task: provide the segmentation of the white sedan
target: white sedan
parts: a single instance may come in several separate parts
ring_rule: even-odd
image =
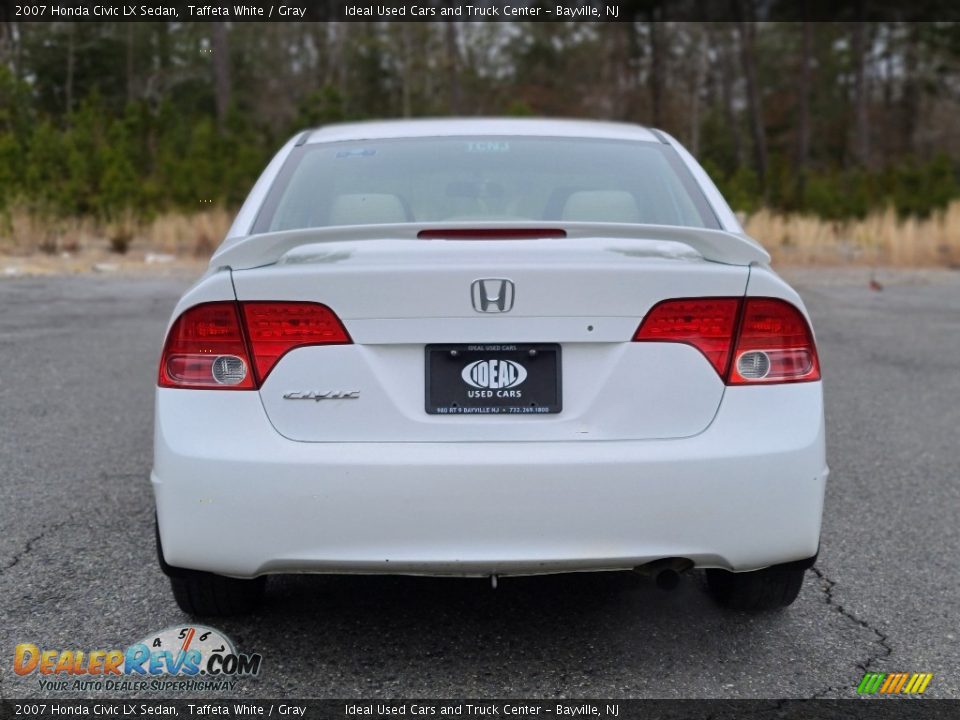
[[[669,134],[632,125],[581,121],[480,119],[404,121],[336,125],[301,133],[289,141],[264,170],[202,279],[181,298],[170,321],[159,367],[152,480],[157,509],[159,558],[182,610],[199,615],[244,612],[261,600],[267,575],[283,573],[367,573],[490,577],[581,571],[633,570],[650,574],[666,588],[689,568],[705,568],[712,593],[725,606],[759,610],[790,605],[818,551],[826,474],[821,370],[808,316],[797,293],[771,270],[765,249],[749,237],[698,162]]]

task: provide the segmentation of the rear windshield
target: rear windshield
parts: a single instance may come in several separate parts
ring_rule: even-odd
[[[308,228],[374,224],[506,221],[577,221],[651,224],[715,228],[719,225],[699,188],[673,148],[659,142],[499,136],[495,137],[436,137],[311,144],[296,147],[271,189],[255,223],[254,233]]]

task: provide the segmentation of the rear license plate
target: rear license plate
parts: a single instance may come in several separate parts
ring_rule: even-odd
[[[557,414],[562,408],[560,361],[560,345],[539,343],[526,344],[426,345],[426,412],[430,414]]]

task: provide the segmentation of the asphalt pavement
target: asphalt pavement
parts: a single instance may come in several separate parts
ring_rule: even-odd
[[[880,273],[882,291],[869,289],[867,270],[792,273],[813,315],[825,374],[830,477],[820,560],[807,579],[798,601],[786,611],[753,615],[720,609],[705,594],[702,572],[688,573],[674,592],[661,592],[647,579],[629,574],[591,574],[503,580],[495,591],[486,580],[300,576],[274,579],[263,611],[254,616],[210,621],[232,638],[240,650],[263,654],[260,677],[237,685],[226,697],[532,697],[663,698],[852,697],[864,671],[932,672],[928,697],[960,697],[960,271]],[[189,280],[87,276],[0,280],[0,694],[6,698],[51,696],[39,688],[36,674],[20,678],[12,670],[15,644],[29,642],[44,648],[79,649],[125,647],[155,630],[189,621],[176,607],[155,561],[150,485],[153,385],[164,324]]]

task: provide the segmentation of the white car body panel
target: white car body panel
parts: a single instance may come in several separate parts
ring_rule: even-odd
[[[665,558],[688,558],[697,566],[746,571],[809,558],[817,553],[826,477],[822,382],[728,387],[699,351],[687,344],[630,342],[641,320],[659,300],[684,297],[772,297],[787,300],[807,315],[799,296],[767,266],[769,256],[741,227],[719,192],[693,158],[670,136],[629,125],[573,121],[440,120],[343,125],[299,134],[281,149],[257,182],[205,276],[180,299],[171,321],[197,303],[234,300],[313,301],[329,306],[343,322],[353,344],[296,348],[281,359],[258,391],[157,389],[153,483],[164,556],[168,565],[241,577],[290,572],[498,575],[627,569]],[[250,235],[262,203],[289,155],[298,145],[346,140],[463,135],[551,135],[670,143],[701,187],[721,230],[600,223],[530,223],[530,227],[567,229],[568,238],[546,240],[416,240],[422,225],[358,226]],[[425,345],[436,343],[536,343],[560,344],[563,412],[536,416],[429,415],[425,412]],[[507,314],[481,315],[470,305],[473,280],[508,277],[516,286],[515,306]],[[321,402],[284,399],[291,392],[359,391],[359,398]]]
[[[506,118],[447,118],[404,120],[372,121],[328,125],[308,132],[304,142],[311,143],[427,137],[486,136],[512,136],[561,137],[658,142],[658,134],[646,127],[628,123],[589,120],[530,118]]]
[[[813,556],[818,546],[826,468],[822,455],[824,432],[819,382],[778,386],[727,388],[721,409],[708,429],[695,437],[677,440],[561,442],[385,443],[306,443],[289,441],[272,430],[256,394],[160,389],[157,396],[156,457],[153,480],[165,557],[171,565],[245,577],[278,572],[349,572],[457,575],[518,574],[627,569],[664,557],[688,557],[699,566],[746,570]],[[758,421],[758,417],[778,417],[777,423]]]
[[[316,442],[477,442],[582,441],[685,437],[702,432],[713,419],[724,393],[724,385],[695,348],[678,344],[659,349],[642,343],[580,343],[563,341],[563,413],[543,416],[519,415],[501,417],[492,423],[490,417],[474,415],[445,416],[425,414],[424,342],[395,345],[352,345],[304,348],[292,352],[283,360],[283,369],[267,378],[261,391],[264,407],[276,431],[289,439]],[[290,401],[283,396],[292,392],[326,391],[332,389],[360,392],[358,401]],[[502,333],[490,336],[489,342],[511,343]],[[690,378],[680,388],[673,381],[678,373]],[[336,382],[321,380],[307,385],[305,377],[336,378]],[[479,332],[472,342],[488,342]]]

